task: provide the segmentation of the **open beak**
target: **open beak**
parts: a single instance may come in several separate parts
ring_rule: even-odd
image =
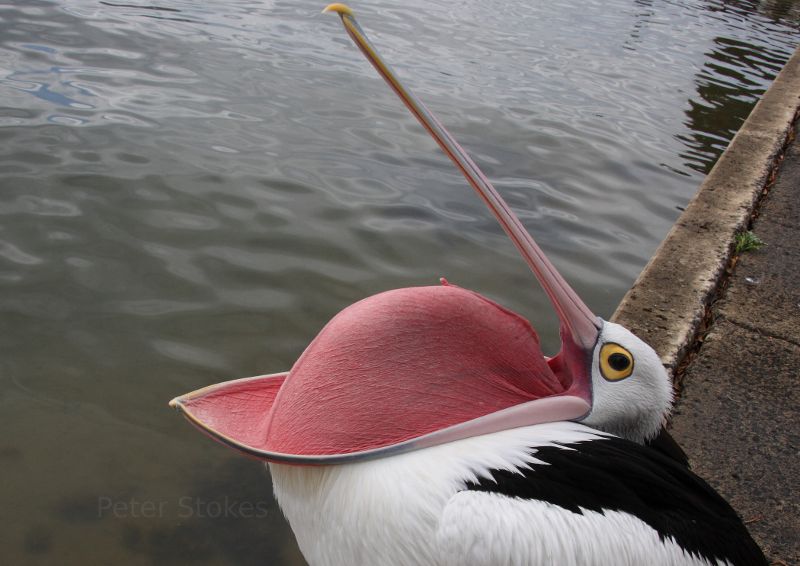
[[[558,315],[561,327],[562,347],[560,362],[577,369],[579,365],[588,366],[588,360],[582,357],[591,355],[603,323],[596,317],[554,267],[511,209],[467,153],[423,103],[403,84],[377,51],[355,19],[352,9],[341,3],[327,5],[323,12],[337,12],[348,34],[368,60],[461,172],[488,207],[517,248],[550,299]],[[582,359],[573,359],[576,355]]]
[[[580,420],[592,410],[591,368],[592,354],[603,324],[570,288],[483,173],[431,112],[401,83],[370,42],[346,5],[332,3],[324,11],[338,13],[350,37],[456,166],[492,212],[524,258],[552,302],[560,319],[561,352],[549,360],[542,355],[535,331],[526,320],[478,294],[447,284],[390,291],[362,300],[338,313],[311,343],[289,373],[242,379],[214,385],[175,399],[170,403],[206,434],[246,454],[269,461],[296,464],[333,464],[383,456],[517,427],[564,420]]]

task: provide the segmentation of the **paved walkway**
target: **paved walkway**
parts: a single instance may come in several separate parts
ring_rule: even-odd
[[[774,565],[800,565],[800,353],[800,142],[795,140],[791,144],[779,169],[777,180],[760,204],[751,230],[768,244],[760,250],[741,254],[736,260],[726,286],[712,307],[712,322],[699,350],[682,373],[683,388],[674,413],[672,434],[689,455],[693,470],[715,487],[743,517],[751,533]]]

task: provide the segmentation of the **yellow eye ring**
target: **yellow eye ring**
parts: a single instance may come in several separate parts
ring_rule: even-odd
[[[612,381],[616,381],[627,378],[632,374],[634,367],[634,361],[633,357],[629,351],[618,344],[609,342],[605,344],[601,347],[599,359],[601,373],[606,380]]]

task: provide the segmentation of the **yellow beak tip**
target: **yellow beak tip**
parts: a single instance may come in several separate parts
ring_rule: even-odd
[[[344,15],[353,16],[353,11],[350,7],[345,4],[341,3],[333,3],[328,5],[323,9],[322,13],[333,12],[337,13],[343,16]]]

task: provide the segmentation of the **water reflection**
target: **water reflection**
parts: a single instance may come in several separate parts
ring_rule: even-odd
[[[689,133],[680,137],[686,143],[688,150],[682,154],[687,166],[702,173],[708,173],[729,142],[738,130],[765,89],[765,85],[780,71],[786,58],[786,51],[766,43],[757,43],[752,40],[753,29],[737,29],[734,37],[728,35],[713,38],[713,48],[705,53],[706,60],[696,78],[697,97],[689,100],[687,112]],[[730,12],[743,16],[766,15],[777,22],[794,17],[786,22],[791,28],[800,29],[795,2],[765,2],[761,3],[721,2],[709,2],[706,7],[713,12]]]
[[[550,352],[557,342],[554,314],[505,237],[451,167],[342,36],[336,20],[322,18],[317,2],[158,2],[33,1],[0,7],[0,339],[3,349],[0,396],[0,463],[5,478],[0,521],[6,563],[252,563],[302,564],[295,543],[272,499],[263,468],[201,438],[166,408],[168,398],[211,382],[288,368],[325,321],[343,307],[372,293],[400,286],[434,284],[439,276],[486,294],[531,318]],[[610,314],[715,159],[797,42],[797,3],[646,2],[461,3],[442,2],[380,3],[362,7],[362,21],[401,73],[476,157],[577,291],[601,316]],[[231,500],[269,506],[267,517],[183,517],[180,498],[212,502]],[[132,517],[132,501],[164,506],[158,517]],[[99,507],[107,500],[120,504],[121,517]]]
[[[793,26],[797,26],[800,19],[800,4],[795,0],[764,0],[757,3],[757,10],[759,14],[766,16],[776,22],[780,22]]]

